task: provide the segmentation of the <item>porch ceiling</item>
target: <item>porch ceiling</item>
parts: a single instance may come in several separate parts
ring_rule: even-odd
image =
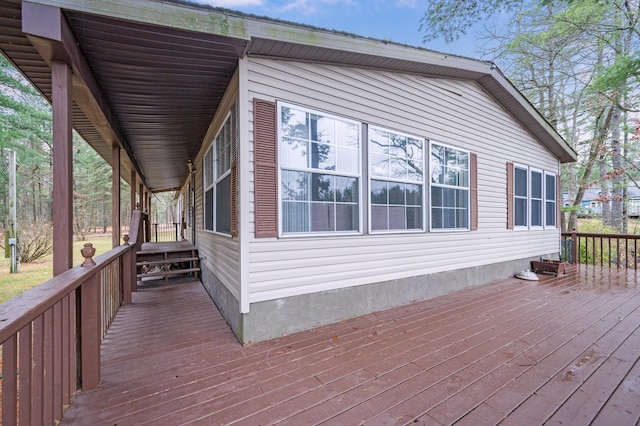
[[[150,190],[156,192],[179,188],[188,176],[187,161],[195,158],[215,112],[234,71],[247,41],[239,39],[156,26],[65,10],[65,17],[104,97],[114,124],[124,140],[120,141],[131,157],[131,162],[123,151],[123,177],[128,181],[135,167]],[[51,79],[50,67],[22,32],[21,5],[19,1],[8,1],[0,5],[0,22],[5,29],[0,32],[0,48],[46,98],[51,99]],[[78,104],[74,91],[74,127],[82,136],[107,162],[111,163],[111,146]]]

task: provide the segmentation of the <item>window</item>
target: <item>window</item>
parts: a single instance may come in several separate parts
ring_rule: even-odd
[[[233,114],[229,114],[226,120],[203,159],[204,216],[204,229],[230,235],[231,221],[231,148],[236,139],[233,124]]]
[[[528,227],[528,168],[515,165],[514,168],[514,211],[515,227]]]
[[[448,147],[432,142],[430,160],[431,186],[431,229],[450,229],[465,230],[469,229],[469,190],[470,186],[469,171],[469,152]]]
[[[232,117],[231,113],[215,139],[216,153],[216,177],[215,184],[216,188],[215,211],[215,228],[217,233],[230,234],[231,216],[231,206],[230,202],[231,196],[231,175],[230,171],[231,161],[231,145],[235,140],[234,129],[232,126]]]
[[[204,229],[206,230],[213,231],[214,213],[213,215],[214,193],[214,152],[212,148],[210,148],[205,155],[203,162],[203,176],[204,198]]]
[[[543,227],[543,172],[538,170],[531,169],[530,174],[530,212],[531,210],[530,218],[531,227]]]
[[[423,230],[424,139],[405,135],[371,126],[369,130],[368,144],[369,148],[370,184],[370,227],[372,231],[385,230]]]
[[[550,227],[556,227],[556,211],[557,207],[556,192],[557,187],[556,180],[556,176],[547,172],[545,175],[545,226]]]
[[[353,121],[308,110],[301,107],[279,104],[278,109],[280,181],[281,217],[281,234],[312,233],[355,232],[360,230],[359,192],[360,188],[360,123]]]
[[[557,187],[558,177],[554,174],[541,170],[508,162],[507,167],[507,192],[508,196],[507,211],[507,228],[529,228],[556,227],[558,202]]]

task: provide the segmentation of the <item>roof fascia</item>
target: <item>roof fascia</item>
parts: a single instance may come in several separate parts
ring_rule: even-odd
[[[489,80],[494,80],[499,86],[502,92],[516,101],[520,110],[514,110],[508,112],[521,122],[523,121],[518,118],[525,114],[534,118],[535,122],[535,126],[524,126],[539,140],[563,163],[569,163],[577,161],[577,153],[564,139],[557,131],[540,113],[516,87],[502,74],[498,68],[494,66],[489,74],[477,80],[478,84],[482,87],[496,99],[495,89],[488,88]]]

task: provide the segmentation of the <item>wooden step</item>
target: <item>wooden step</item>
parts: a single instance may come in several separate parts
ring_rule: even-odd
[[[171,275],[177,275],[185,273],[200,272],[200,268],[189,268],[187,269],[175,269],[167,271],[157,271],[139,274],[137,274],[137,279],[148,277],[154,277],[158,276],[161,277],[165,277]]]
[[[175,248],[177,249],[163,250],[152,250],[140,251],[136,252],[136,256],[155,255],[165,254],[176,253],[193,253],[197,252],[197,249],[188,249],[190,248],[183,249]]]
[[[135,264],[138,266],[154,266],[167,264],[172,263],[179,263],[188,262],[199,261],[199,257],[186,257],[184,258],[173,258],[159,259],[139,261]]]

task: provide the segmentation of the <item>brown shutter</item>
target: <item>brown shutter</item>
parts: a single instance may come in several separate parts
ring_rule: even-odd
[[[255,238],[278,237],[277,187],[277,151],[276,128],[276,103],[255,99],[253,104],[254,120],[254,171],[255,193]]]
[[[514,165],[512,162],[508,162],[507,165],[507,229],[514,229]]]
[[[237,114],[237,101],[234,105],[230,118],[231,120],[231,165],[230,170],[231,174],[230,179],[231,179],[230,186],[230,235],[234,236],[238,236],[237,217],[237,145],[238,137]]]
[[[562,198],[560,178],[560,174],[556,175],[556,228],[561,228],[561,214]]]
[[[478,206],[477,183],[477,154],[471,152],[470,157],[470,202],[471,206],[470,217],[470,227],[471,231],[478,230]]]

